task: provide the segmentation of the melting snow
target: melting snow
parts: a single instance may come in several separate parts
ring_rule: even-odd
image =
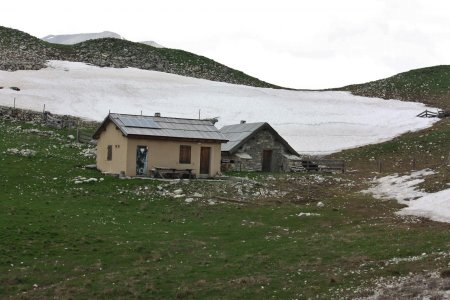
[[[304,216],[320,216],[320,214],[316,213],[307,213],[301,212],[295,215],[300,217]]]
[[[47,68],[36,71],[20,71],[12,72],[0,71],[0,81],[3,86],[19,86],[20,92],[9,89],[0,89],[0,105],[12,106],[15,97],[17,107],[28,108],[41,111],[45,103],[47,110],[53,113],[74,115],[96,120],[103,120],[109,111],[114,112],[152,115],[156,112],[161,112],[163,116],[197,118],[201,109],[201,117],[220,117],[217,127],[239,123],[240,119],[249,122],[269,122],[299,153],[325,154],[363,145],[382,142],[406,132],[425,128],[430,126],[437,120],[414,117],[426,108],[424,104],[354,96],[347,92],[333,92],[293,91],[250,87],[185,77],[172,74],[128,68],[123,69],[101,68],[82,63],[59,61],[50,61]]]
[[[395,199],[400,203],[408,206],[400,210],[397,214],[402,215],[411,215],[421,217],[425,217],[435,221],[446,222],[450,222],[450,189],[443,190],[435,193],[427,193],[416,186],[424,181],[424,177],[435,173],[430,170],[426,169],[419,171],[413,172],[409,175],[399,176],[396,174],[376,179],[374,179],[375,186],[363,191],[365,193],[371,193],[376,199]]]

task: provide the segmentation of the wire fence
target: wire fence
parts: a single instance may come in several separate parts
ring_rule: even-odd
[[[393,159],[379,159],[357,160],[350,160],[346,161],[346,172],[381,173],[394,173],[409,172],[424,169],[436,169],[443,168],[450,169],[450,156],[443,156],[437,157],[430,157],[426,158],[422,157],[397,158]]]

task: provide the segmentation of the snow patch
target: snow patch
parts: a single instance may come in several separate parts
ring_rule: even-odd
[[[53,43],[58,44],[72,45],[83,42],[88,40],[104,38],[111,38],[124,39],[118,34],[113,32],[107,31],[96,33],[84,33],[76,34],[54,35],[49,35],[42,38],[42,40]]]
[[[432,170],[427,169],[413,172],[409,175],[400,176],[396,174],[379,178],[373,180],[374,186],[362,192],[369,193],[378,199],[395,199],[401,204],[408,205],[396,213],[399,215],[409,215],[428,218],[435,221],[446,222],[450,223],[450,189],[443,190],[435,193],[427,193],[416,186],[424,181],[423,177],[435,174]]]
[[[295,215],[300,217],[304,216],[320,216],[320,214],[316,213],[307,213],[301,212]]]

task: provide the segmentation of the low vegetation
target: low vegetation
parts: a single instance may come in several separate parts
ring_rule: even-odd
[[[438,171],[436,175],[428,177],[426,189],[430,191],[438,191],[448,187],[447,183],[450,183],[450,168],[446,165],[450,164],[450,118],[445,118],[436,123],[433,127],[417,132],[410,132],[405,134],[390,141],[378,144],[365,146],[354,149],[344,151],[333,155],[333,157],[345,160],[347,164],[348,171],[357,174],[368,176],[380,173],[384,174],[401,173],[428,168]]]
[[[407,72],[401,73],[391,77],[366,83],[346,86],[335,90],[341,90],[350,91],[356,95],[371,97],[377,97],[385,99],[398,99],[407,101],[420,102],[443,109],[450,109],[450,66],[446,65],[411,70]]]
[[[426,270],[435,270],[446,278],[450,261],[449,243],[450,225],[413,217],[400,217],[394,214],[401,207],[393,201],[380,201],[360,193],[376,170],[365,166],[365,160],[396,158],[408,160],[412,153],[444,172],[440,157],[448,152],[449,124],[447,120],[426,131],[408,134],[390,142],[347,151],[338,155],[349,161],[349,172],[342,174],[274,174],[252,173],[224,181],[163,181],[109,177],[84,166],[94,163],[94,159],[85,156],[87,146],[77,144],[67,137],[75,132],[64,130],[55,130],[32,124],[0,120],[0,271],[0,298],[22,299],[67,298],[87,299],[118,298],[238,299],[351,298],[370,295],[376,278],[399,278],[410,273],[420,274]],[[25,156],[7,149],[29,150]],[[448,182],[448,168],[446,175],[433,181]],[[400,171],[409,171],[405,165]]]

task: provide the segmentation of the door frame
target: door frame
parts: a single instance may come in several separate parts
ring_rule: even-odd
[[[200,150],[200,158],[199,171],[199,175],[210,175],[211,173],[211,147],[201,147]],[[203,149],[208,149],[207,167],[208,171],[207,173],[202,173],[203,165],[204,161],[203,156],[204,154]]]
[[[261,167],[261,171],[266,172],[272,172],[273,156],[273,150],[271,149],[264,149],[262,152],[262,159],[261,163],[262,163]],[[270,154],[269,156],[264,155],[267,153],[271,153]],[[264,167],[268,167],[268,169],[266,168]]]
[[[136,173],[136,176],[147,176],[148,174],[148,146],[144,145],[137,145],[136,148],[136,157],[135,161],[136,165],[135,169]],[[140,148],[144,148],[146,149],[145,160],[143,163],[142,170],[142,174],[138,174],[138,152]]]

